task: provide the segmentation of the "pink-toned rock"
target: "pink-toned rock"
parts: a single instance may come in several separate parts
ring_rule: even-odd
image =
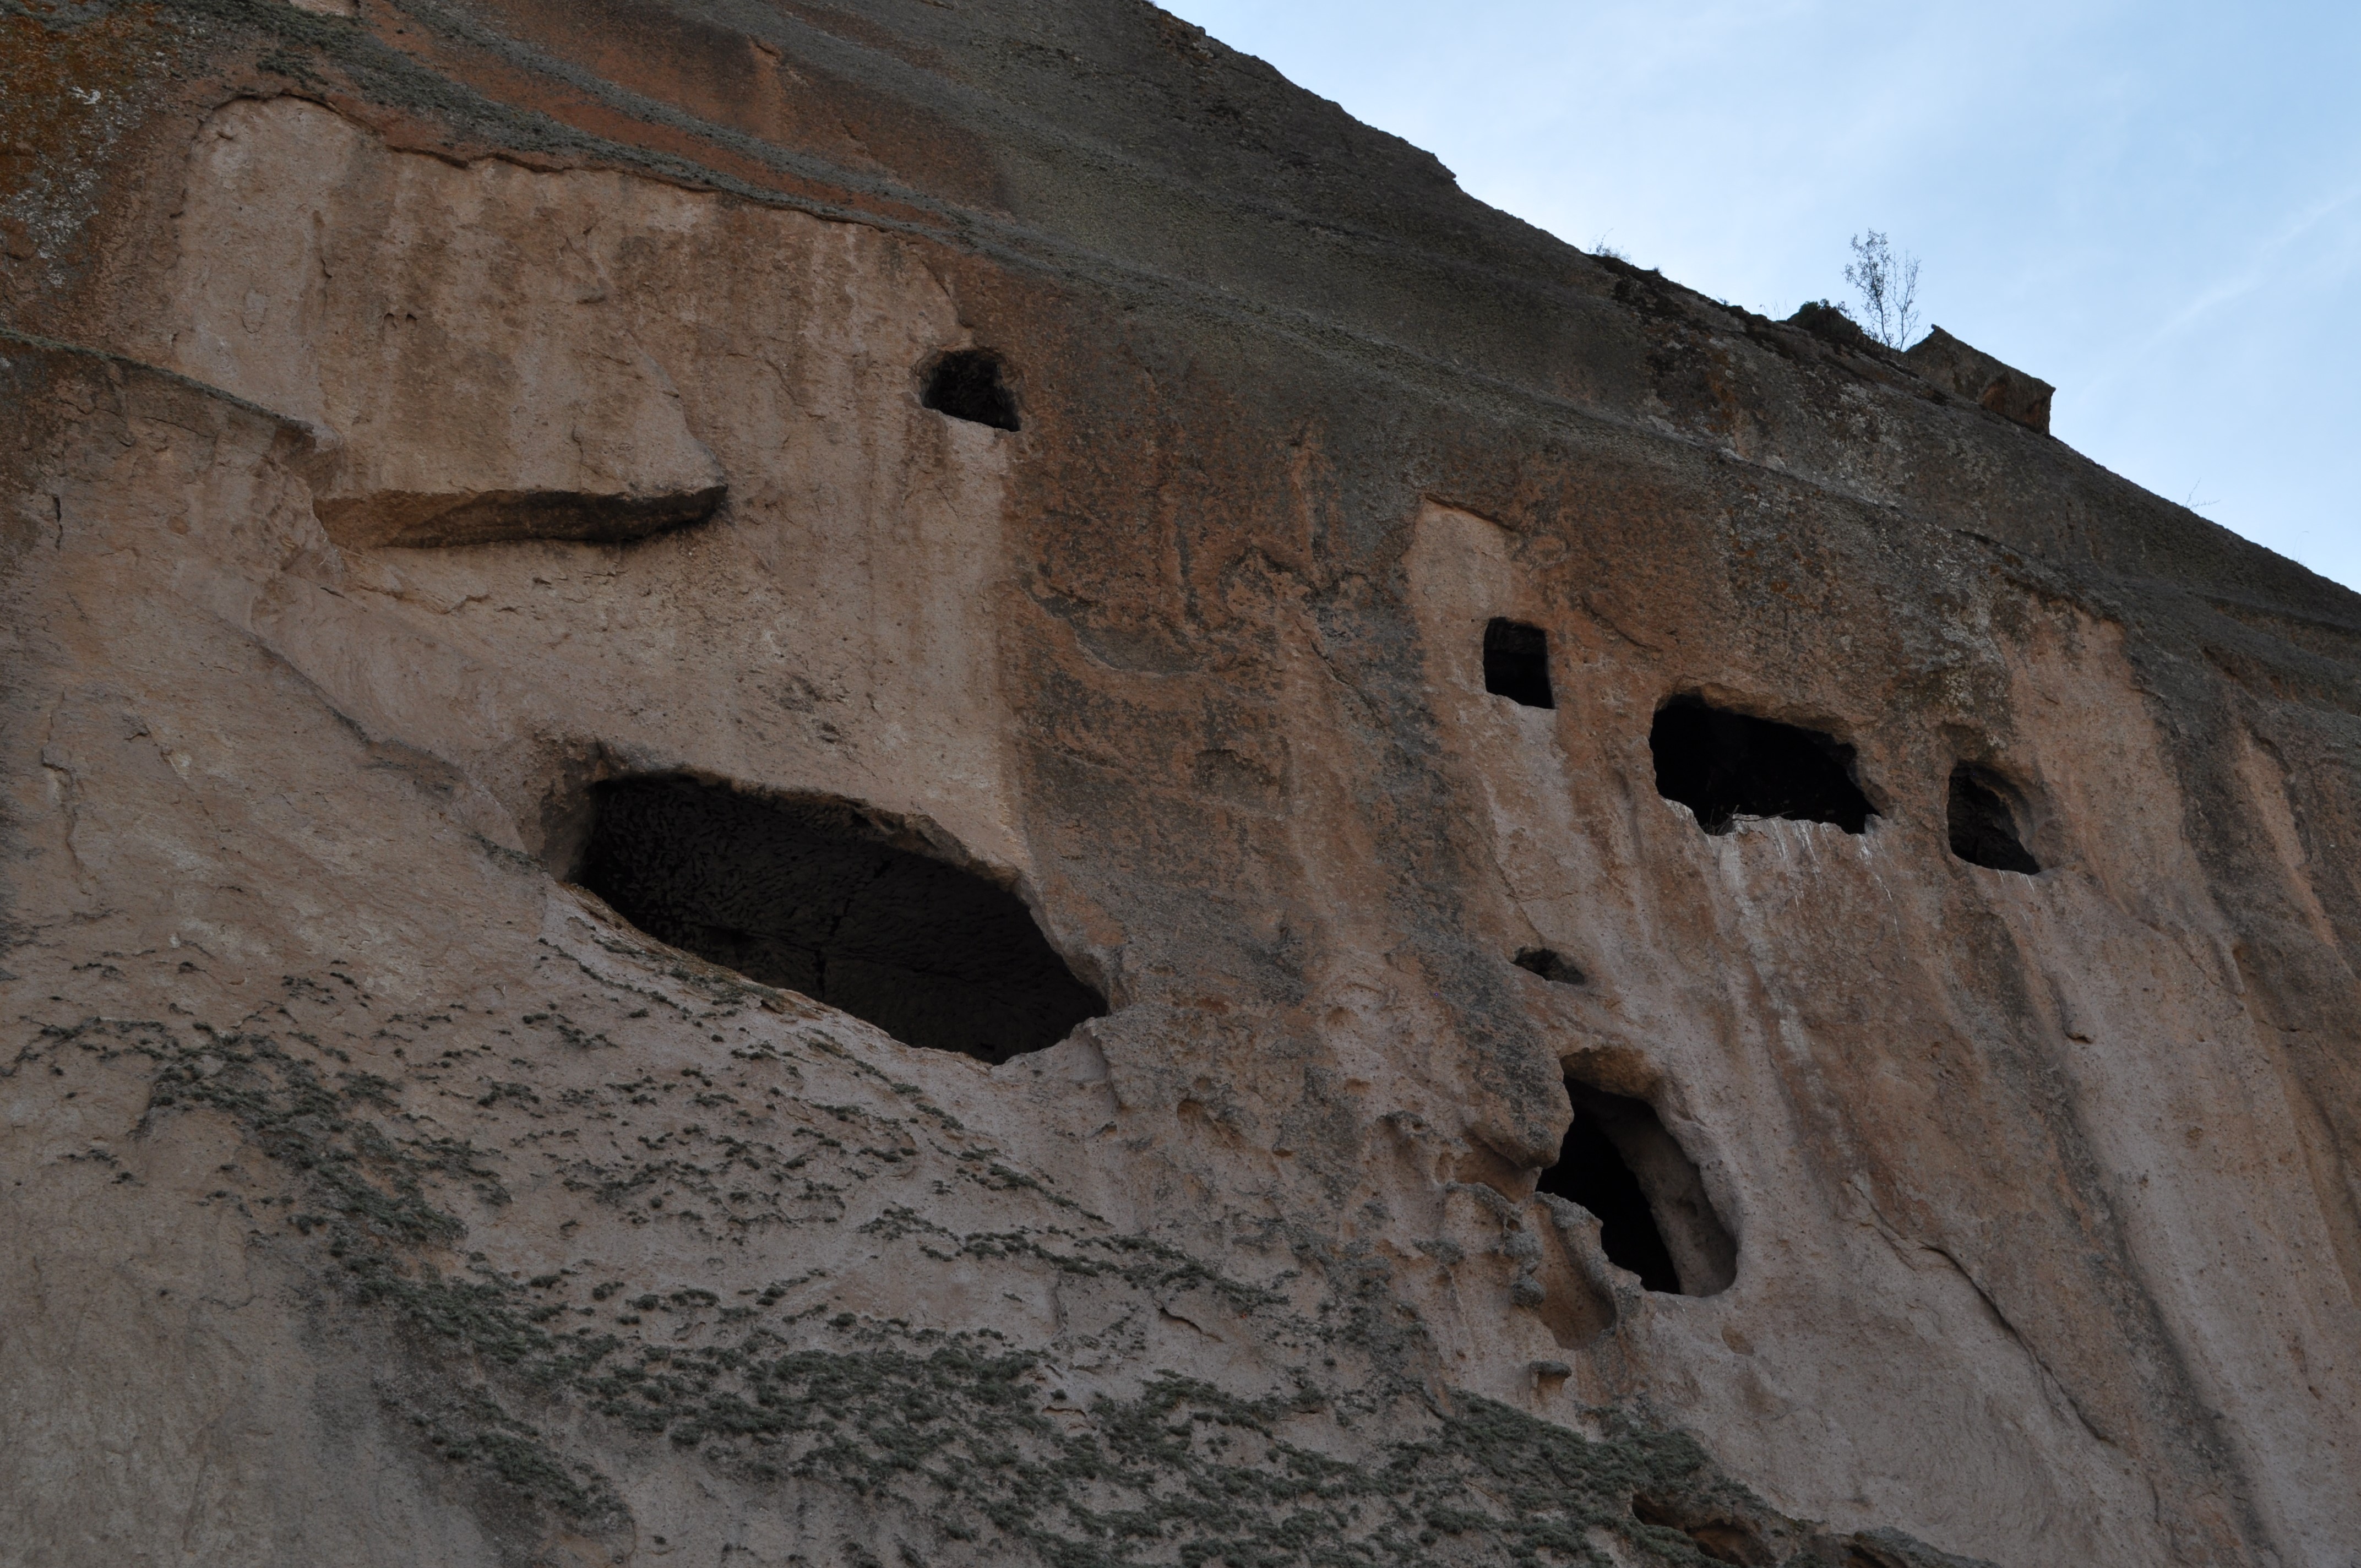
[[[1437,165],[1148,7],[370,5],[352,17],[213,5],[170,37],[133,9],[0,13],[0,145],[60,149],[0,162],[10,254],[0,379],[10,1046],[0,1075],[0,1541],[40,1563],[2345,1563],[2361,1533],[2356,716],[2361,603],[1978,409],[1960,371],[1761,320],[1562,246],[1465,199]]]
[[[522,538],[620,541],[704,519],[721,504],[727,483],[714,455],[691,432],[666,371],[609,308],[609,258],[623,236],[664,231],[645,200],[602,204],[598,177],[551,178],[496,162],[463,170],[430,159],[398,157],[365,132],[322,109],[280,101],[230,104],[197,140],[169,304],[152,325],[154,360],[320,428],[337,457],[314,505],[324,528],[342,546],[466,545]]]

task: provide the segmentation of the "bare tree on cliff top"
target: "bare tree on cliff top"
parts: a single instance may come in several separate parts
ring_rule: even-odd
[[[1854,237],[1850,242],[1855,259],[1844,269],[1845,279],[1861,299],[1861,323],[1870,335],[1891,349],[1905,348],[1919,323],[1916,297],[1920,261],[1913,255],[1895,256],[1885,235],[1873,229]]]

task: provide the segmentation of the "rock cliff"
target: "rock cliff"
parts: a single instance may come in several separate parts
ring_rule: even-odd
[[[1899,356],[1817,323],[1775,323],[1545,236],[1465,197],[1437,163],[1136,0],[0,0],[0,582],[5,582],[5,1051],[0,1053],[0,1561],[50,1564],[1779,1563],[2352,1565],[2361,1510],[2361,599],[2095,466],[2045,433],[2048,388],[1952,339]]]

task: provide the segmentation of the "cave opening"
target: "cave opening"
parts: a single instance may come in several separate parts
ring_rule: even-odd
[[[910,1045],[960,1052],[992,1064],[1057,1043],[1083,1020],[1105,1014],[1104,1000],[1075,976],[1048,941],[1023,901],[1006,888],[928,852],[915,832],[843,799],[768,799],[720,784],[669,776],[609,782],[593,789],[593,822],[574,879],[649,935],[773,987],[796,991],[859,1017]]]
[[[1717,1295],[1736,1278],[1736,1244],[1709,1202],[1700,1173],[1647,1102],[1568,1080],[1575,1114],[1555,1164],[1542,1172],[1537,1190],[1578,1205],[1601,1221],[1600,1245],[1610,1262],[1637,1275],[1649,1291],[1700,1296]]]
[[[1573,961],[1552,948],[1536,947],[1520,949],[1511,961],[1518,967],[1554,983],[1580,986],[1587,983],[1588,975]]]
[[[1947,818],[1950,850],[1959,859],[1985,869],[2035,875],[2042,867],[2024,845],[2006,786],[1964,763],[1954,770],[1949,780]]]
[[[1496,617],[1486,625],[1482,646],[1485,689],[1490,694],[1504,696],[1522,706],[1545,709],[1555,707],[1550,678],[1546,631],[1539,627]]]
[[[1689,806],[1708,834],[1726,834],[1741,816],[1826,822],[1860,835],[1874,810],[1853,778],[1854,750],[1818,731],[1709,706],[1697,696],[1672,697],[1656,713],[1650,738],[1659,794]]]
[[[1671,1499],[1635,1492],[1630,1508],[1633,1517],[1642,1524],[1678,1530],[1688,1536],[1698,1551],[1709,1560],[1739,1568],[1753,1568],[1776,1562],[1777,1553],[1768,1551],[1758,1531],[1745,1521],[1711,1512],[1700,1514],[1694,1505],[1685,1506]]]
[[[1015,399],[1006,383],[1001,359],[989,350],[971,348],[947,352],[935,359],[925,374],[921,400],[925,407],[961,420],[1013,432],[1021,428]]]

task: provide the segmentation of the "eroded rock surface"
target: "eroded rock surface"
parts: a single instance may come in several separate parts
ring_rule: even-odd
[[[2360,1529],[2361,602],[2081,460],[1969,373],[1752,315],[1559,245],[1463,197],[1437,165],[1147,6],[878,1],[832,5],[10,2],[0,5],[0,454],[10,660],[0,737],[8,835],[0,1558],[48,1563],[1901,1563],[2348,1565]]]

